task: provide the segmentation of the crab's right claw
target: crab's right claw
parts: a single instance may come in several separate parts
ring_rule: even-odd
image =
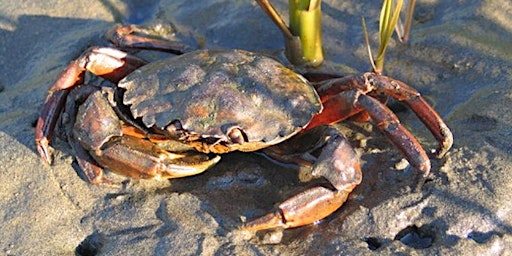
[[[326,141],[321,150],[321,152],[310,171],[313,177],[324,177],[333,187],[316,186],[308,189],[288,199],[277,206],[277,210],[255,220],[246,223],[241,229],[244,230],[254,231],[277,228],[292,228],[306,225],[314,223],[328,216],[341,207],[347,199],[352,190],[361,182],[362,176],[358,156],[348,142],[346,138],[341,132],[334,128],[330,127],[323,129],[325,127],[318,127],[317,129],[309,130],[308,133],[321,132],[322,136]]]
[[[347,199],[353,187],[343,191],[336,191],[323,187],[314,187],[294,196],[280,204],[277,210],[259,218],[249,222],[242,226],[240,230],[254,231],[278,228],[292,228],[306,225],[314,223],[328,216],[338,209]]]

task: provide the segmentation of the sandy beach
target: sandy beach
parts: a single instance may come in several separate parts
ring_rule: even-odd
[[[81,176],[71,148],[57,135],[52,143],[55,161],[50,167],[40,160],[34,144],[34,128],[49,87],[67,64],[91,45],[107,45],[102,35],[113,25],[123,23],[172,25],[180,33],[194,38],[201,48],[241,49],[275,55],[283,51],[282,35],[254,1],[210,1],[156,0],[131,3],[136,1],[0,1],[0,156],[0,255],[506,255],[512,255],[512,57],[512,4],[509,0],[459,1],[417,1],[410,43],[402,44],[393,39],[386,57],[385,73],[416,88],[441,115],[454,134],[454,146],[443,159],[433,158],[430,177],[420,191],[414,191],[414,178],[417,173],[374,125],[345,122],[336,126],[346,133],[362,160],[363,180],[342,208],[318,224],[289,230],[252,233],[238,231],[243,219],[266,214],[276,204],[306,186],[299,181],[295,169],[286,170],[258,154],[234,153],[223,155],[220,163],[201,175],[173,180],[134,180],[120,177],[117,185],[89,185]],[[370,71],[360,18],[365,16],[373,46],[377,46],[380,1],[346,1],[326,0],[322,2],[325,63],[321,70],[346,74]],[[389,106],[428,151],[435,148],[436,142],[412,111],[393,101]],[[286,13],[287,1],[272,1],[280,12]],[[160,55],[141,53],[144,58],[160,58]]]

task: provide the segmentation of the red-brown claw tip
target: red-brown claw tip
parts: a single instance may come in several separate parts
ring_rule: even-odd
[[[444,137],[443,141],[440,144],[439,148],[436,153],[437,157],[438,158],[442,158],[451,148],[453,144],[453,135],[451,131],[447,126],[446,124],[442,123],[440,125],[441,133]]]
[[[266,215],[246,223],[241,227],[238,229],[245,231],[256,231],[277,228],[286,228],[284,223],[283,223],[281,214],[278,213],[280,212],[273,212]]]
[[[36,142],[36,144],[37,150],[42,160],[46,163],[50,165],[52,164],[52,154],[51,149],[49,146],[48,140],[45,138],[42,139]]]

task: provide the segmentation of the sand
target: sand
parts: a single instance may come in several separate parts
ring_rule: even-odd
[[[48,87],[63,68],[89,46],[104,44],[102,34],[116,23],[173,23],[180,32],[190,34],[206,48],[237,48],[274,54],[282,50],[282,36],[253,1],[145,1],[137,5],[123,1],[0,1],[0,164],[0,255],[300,255],[512,255],[512,206],[510,202],[512,186],[512,84],[512,5],[509,0],[485,1],[418,1],[410,43],[405,45],[393,41],[388,52],[385,70],[386,74],[406,82],[420,91],[442,116],[454,133],[455,144],[444,159],[433,159],[431,176],[420,192],[413,191],[415,171],[404,162],[403,158],[374,126],[345,123],[341,126],[362,157],[363,181],[340,210],[317,225],[283,231],[249,233],[237,231],[242,219],[262,215],[302,186],[294,170],[285,170],[259,155],[238,153],[225,155],[220,163],[202,175],[175,180],[147,181],[124,179],[116,186],[91,186],[81,178],[70,147],[58,135],[54,141],[55,162],[51,167],[42,163],[34,148],[34,127]],[[366,18],[372,41],[377,41],[379,2],[323,1],[325,69],[342,73],[366,72],[370,69],[360,23],[361,14]],[[434,148],[436,143],[411,111],[393,102],[390,106],[428,149]],[[284,13],[287,1],[272,1]]]

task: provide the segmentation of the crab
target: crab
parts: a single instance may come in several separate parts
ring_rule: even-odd
[[[242,50],[194,50],[162,39],[148,38],[134,33],[142,29],[132,25],[117,26],[107,34],[117,47],[92,47],[67,66],[50,88],[35,129],[35,139],[39,156],[50,165],[52,161],[52,150],[49,145],[52,135],[58,130],[64,131],[68,142],[85,177],[92,185],[108,181],[103,174],[103,168],[132,178],[177,178],[202,173],[220,160],[220,154],[235,151],[251,152],[259,151],[276,160],[297,163],[306,168],[312,177],[325,179],[328,184],[315,186],[297,194],[279,204],[276,210],[242,225],[243,230],[257,230],[297,227],[313,223],[326,217],[342,206],[351,192],[361,181],[362,177],[359,157],[341,132],[330,125],[350,117],[367,115],[405,156],[408,161],[426,177],[431,169],[429,157],[414,136],[403,127],[393,112],[386,107],[379,95],[387,95],[408,105],[431,132],[440,145],[436,153],[441,158],[452,146],[452,134],[437,112],[412,88],[400,81],[370,72],[364,74],[341,77],[324,74],[306,74],[307,79],[272,58]],[[182,54],[149,63],[118,48],[134,47],[167,51]],[[84,75],[88,72],[110,81],[116,85],[93,86],[84,83]],[[303,145],[309,151],[321,152],[314,157],[310,154],[297,154]],[[316,143],[305,140],[306,136],[316,138]]]

